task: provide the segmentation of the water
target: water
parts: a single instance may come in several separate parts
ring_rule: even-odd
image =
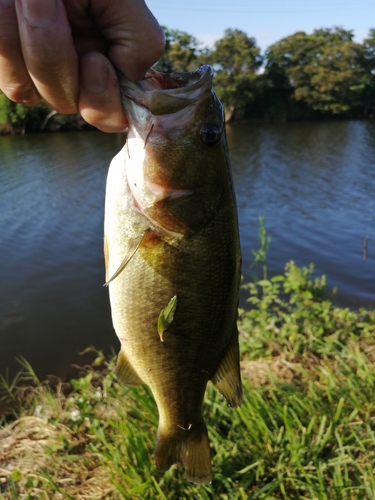
[[[254,234],[258,213],[265,215],[267,229],[272,238],[268,261],[268,266],[271,274],[280,273],[285,262],[292,259],[300,266],[314,262],[317,274],[327,274],[329,287],[338,286],[337,302],[341,305],[356,307],[361,305],[370,307],[375,304],[375,181],[374,170],[375,148],[375,122],[352,122],[306,123],[236,126],[230,128],[229,134],[240,222],[240,230],[244,259],[244,276],[249,279],[248,263],[251,258],[249,254],[251,248],[258,248]],[[368,251],[367,260],[363,261],[363,240],[368,237]]]
[[[107,290],[103,288],[104,276],[102,251],[103,211],[106,173],[110,160],[123,145],[123,135],[108,135],[97,132],[0,137],[0,372],[4,373],[8,366],[14,374],[16,369],[15,358],[24,355],[42,378],[51,373],[63,375],[69,374],[72,364],[84,362],[78,352],[90,345],[108,350],[111,345],[117,350],[119,344],[112,328]],[[293,259],[299,266],[314,262],[317,274],[327,274],[329,287],[338,286],[337,303],[354,307],[375,305],[375,179],[373,166],[375,155],[375,122],[338,122],[334,123],[314,123],[251,125],[238,124],[227,128],[238,205],[245,280],[251,279],[252,250],[258,247],[258,214],[265,214],[267,231],[273,236],[267,264],[271,274],[280,274],[288,260]],[[363,239],[368,237],[368,257],[363,261]],[[246,298],[241,295],[242,306]]]

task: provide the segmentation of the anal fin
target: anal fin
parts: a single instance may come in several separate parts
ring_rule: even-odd
[[[119,353],[116,366],[116,374],[119,380],[125,384],[134,386],[142,384],[143,382],[134,369],[130,363],[122,347]]]
[[[234,330],[234,331],[229,345],[224,355],[224,356],[215,372],[211,378],[211,380],[230,406],[235,407],[240,406],[242,399],[242,388],[240,370],[239,349],[238,332],[236,324]]]

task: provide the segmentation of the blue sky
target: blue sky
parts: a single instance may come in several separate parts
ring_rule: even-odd
[[[255,38],[259,47],[264,51],[268,46],[284,37],[299,31],[310,33],[315,29],[338,26],[354,31],[356,41],[361,42],[368,34],[370,28],[375,28],[375,0],[264,0],[256,2],[252,0],[145,0],[160,24],[172,29],[178,29],[193,35],[201,41],[204,46],[212,46],[214,41],[222,37],[226,28],[236,28],[246,32],[250,36]]]

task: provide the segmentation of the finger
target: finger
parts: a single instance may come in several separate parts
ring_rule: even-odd
[[[79,100],[79,111],[82,116],[87,122],[105,132],[120,132],[128,125],[124,114],[120,95],[119,84],[116,73],[113,67],[106,57],[99,53],[93,52],[81,57],[80,66],[81,86]]]
[[[26,66],[36,88],[45,101],[51,105],[56,111],[63,113],[73,113],[77,112],[78,88],[78,60],[65,10],[61,0],[16,0],[16,8],[23,55]]]
[[[91,0],[91,11],[97,21],[97,25],[104,35],[111,43],[108,55],[112,63],[130,79],[135,81],[140,79],[144,74],[160,57],[164,51],[165,41],[164,32],[152,14],[143,0],[113,0],[109,2],[103,2],[99,0]]]
[[[16,102],[31,105],[35,105],[40,101],[40,97],[28,73],[23,57],[21,45],[19,37],[17,17],[14,2],[14,0],[0,0],[0,88],[8,98]]]

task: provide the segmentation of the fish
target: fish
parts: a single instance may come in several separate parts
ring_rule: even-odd
[[[116,370],[119,380],[128,385],[148,384],[158,407],[159,419],[154,457],[157,471],[164,472],[174,464],[183,465],[187,479],[198,484],[209,484],[212,480],[211,449],[202,411],[207,383],[211,380],[230,407],[241,405],[242,395],[239,344],[237,323],[241,260],[237,213],[225,129],[223,108],[213,89],[213,70],[208,64],[190,72],[165,74],[150,69],[141,81],[134,83],[119,74],[123,105],[129,124],[125,145],[110,163],[106,187],[104,234],[104,255],[113,326],[121,344]]]

